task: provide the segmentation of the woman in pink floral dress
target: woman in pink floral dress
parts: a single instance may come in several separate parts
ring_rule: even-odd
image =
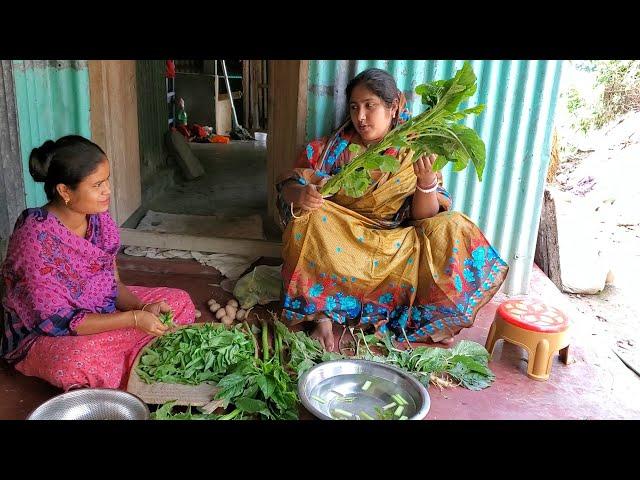
[[[120,244],[118,227],[108,213],[110,197],[109,164],[103,149],[81,136],[66,136],[54,142],[50,140],[32,151],[29,162],[30,173],[37,182],[43,182],[49,202],[44,207],[27,209],[18,218],[8,245],[7,257],[1,269],[4,291],[0,321],[0,355],[26,375],[39,377],[64,390],[74,387],[124,388],[134,359],[142,347],[156,336],[165,334],[168,328],[158,318],[159,313],[173,311],[176,324],[192,323],[195,318],[195,308],[188,294],[181,290],[163,287],[158,288],[128,287],[119,280],[116,265],[116,257]]]

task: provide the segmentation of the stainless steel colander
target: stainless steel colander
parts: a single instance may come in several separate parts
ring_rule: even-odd
[[[136,396],[126,392],[114,389],[87,388],[67,392],[52,398],[35,409],[26,419],[31,420],[148,420],[150,413],[148,407]]]

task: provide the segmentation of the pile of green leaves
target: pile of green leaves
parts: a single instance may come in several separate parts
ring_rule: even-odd
[[[373,335],[367,336],[359,335],[358,341],[363,340],[368,351],[361,358],[395,366],[405,370],[412,374],[426,386],[430,383],[443,384],[442,380],[452,379],[470,390],[479,390],[489,387],[496,377],[488,366],[489,354],[483,346],[475,342],[463,340],[458,343],[452,348],[420,347],[413,349],[401,350],[394,347],[389,336],[383,337],[384,350],[387,355],[376,355],[369,348],[369,342],[381,347],[379,339]]]
[[[190,326],[165,335],[157,340],[152,346],[146,349],[136,370],[141,379],[147,383],[158,382],[190,384],[197,384],[207,381],[217,382],[225,375],[229,367],[253,357],[256,352],[252,339],[245,333],[243,325],[238,325],[232,329],[227,329],[221,324],[206,323],[201,326]]]
[[[251,336],[251,342],[256,345],[255,354],[227,367],[217,385],[219,389],[214,398],[223,402],[223,408],[230,410],[227,414],[212,414],[193,413],[190,408],[185,412],[173,412],[174,402],[167,403],[154,412],[153,418],[158,420],[179,419],[214,419],[218,420],[245,419],[297,419],[299,400],[297,393],[297,375],[289,368],[285,368],[282,338],[279,333],[283,330],[276,330],[274,336],[274,352],[272,356],[269,344],[269,332],[267,324],[263,321],[261,330],[256,330],[262,334],[262,358],[258,356],[257,342],[245,322],[247,335]]]
[[[277,329],[274,334],[274,355],[270,356],[268,324],[262,322],[262,358],[249,359],[235,366],[217,385],[220,389],[216,395],[216,399],[224,401],[224,408],[233,403],[235,409],[226,417],[230,418],[251,416],[262,419],[275,419],[290,420],[298,418],[297,376],[288,374],[283,363],[284,354],[280,335]]]
[[[343,189],[347,196],[358,197],[363,195],[371,183],[371,171],[395,172],[399,167],[399,162],[395,157],[382,154],[389,148],[394,147],[399,148],[406,147],[414,151],[414,161],[424,154],[436,153],[438,157],[433,166],[434,172],[442,169],[448,162],[452,162],[454,171],[465,170],[470,160],[474,165],[478,178],[481,182],[485,163],[485,144],[474,130],[459,123],[468,115],[482,113],[484,105],[459,110],[460,104],[472,96],[477,91],[476,77],[469,62],[465,63],[452,79],[435,81],[417,86],[415,90],[422,98],[422,103],[427,106],[425,111],[409,120],[401,126],[392,130],[377,144],[360,153],[338,173],[330,178],[320,191],[325,196],[330,196]],[[357,145],[353,144],[348,147],[353,153],[358,153],[362,149]]]
[[[360,358],[396,366],[412,374],[426,386],[431,382],[440,385],[447,384],[448,378],[471,390],[481,390],[491,385],[495,376],[488,366],[489,354],[483,346],[475,342],[463,340],[453,347],[448,349],[433,347],[420,347],[413,349],[401,350],[394,347],[389,334],[381,339],[373,335],[366,335],[359,333],[355,356],[348,358]],[[302,332],[292,333],[281,322],[276,322],[276,329],[280,331],[285,343],[289,346],[291,357],[288,365],[295,370],[298,376],[318,363],[339,358],[347,358],[342,355],[323,351],[319,343]],[[380,352],[374,354],[371,348]],[[363,343],[362,349],[359,343]]]
[[[270,348],[268,326],[263,322],[261,331],[262,341],[262,357],[258,353],[257,342],[246,324],[244,330],[236,330],[244,339],[240,341],[256,346],[245,351],[250,354],[234,364],[229,362],[216,371],[221,372],[215,399],[223,401],[223,407],[229,411],[223,414],[193,413],[190,407],[186,412],[173,412],[174,401],[163,405],[152,416],[157,420],[180,419],[202,420],[281,419],[289,420],[298,418],[299,398],[297,394],[298,377],[318,363],[347,357],[340,354],[324,351],[318,341],[301,332],[292,332],[281,322],[275,320],[273,355]],[[488,387],[495,377],[488,367],[488,352],[476,342],[462,341],[450,349],[427,347],[405,350],[395,349],[389,335],[381,340],[374,335],[359,333],[358,345],[363,342],[363,354],[348,358],[361,358],[391,365],[404,369],[418,378],[423,384],[427,385],[443,378],[450,378],[469,389],[476,390]]]

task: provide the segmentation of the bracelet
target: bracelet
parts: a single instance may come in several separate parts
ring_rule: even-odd
[[[438,185],[435,185],[434,187],[426,189],[423,189],[417,186],[416,185],[416,189],[425,194],[431,193],[436,191],[438,187]]]
[[[293,207],[293,202],[290,203],[290,208],[291,214],[293,217],[293,218],[299,219],[297,218],[301,218],[301,216],[297,216],[294,214]]]
[[[437,190],[438,186],[438,178],[436,177],[433,183],[430,185],[425,189],[423,189],[416,184],[416,189],[423,193],[428,194],[426,193],[431,193]]]
[[[141,311],[145,311],[145,308],[150,305],[150,303],[146,303],[142,306]]]
[[[425,189],[429,189],[437,185],[438,183],[438,178],[436,175],[435,177],[431,184],[426,187]]]
[[[137,320],[136,311],[134,310],[132,310],[133,315],[134,319],[134,328],[137,328]]]

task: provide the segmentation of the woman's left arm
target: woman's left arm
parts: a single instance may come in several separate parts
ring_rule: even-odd
[[[411,208],[411,218],[414,220],[420,220],[435,216],[439,211],[440,207],[437,195],[438,179],[436,173],[432,171],[432,167],[433,163],[438,156],[434,154],[420,157],[413,165],[414,171],[417,178],[417,187],[413,196]]]

